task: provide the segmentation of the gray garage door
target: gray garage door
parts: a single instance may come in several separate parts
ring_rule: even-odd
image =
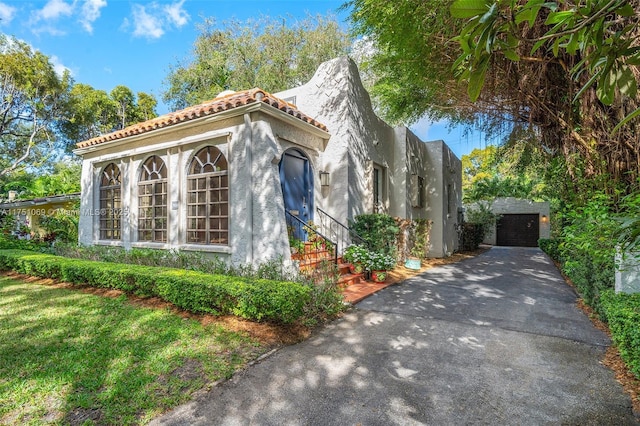
[[[497,240],[496,242],[498,246],[511,246],[534,247],[538,246],[539,232],[539,214],[503,214],[497,225]]]

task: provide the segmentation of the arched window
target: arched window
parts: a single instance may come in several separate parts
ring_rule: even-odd
[[[167,242],[167,170],[164,162],[159,156],[152,156],[145,161],[142,167],[138,184],[138,241]]]
[[[209,146],[198,151],[191,161],[188,171],[187,186],[187,242],[199,244],[228,244],[229,217],[228,212],[228,198],[229,189],[227,160],[217,147]]]
[[[122,211],[121,188],[121,176],[120,169],[114,163],[110,163],[103,169],[100,184],[99,196],[100,200],[100,239],[107,240],[121,240],[121,223]]]

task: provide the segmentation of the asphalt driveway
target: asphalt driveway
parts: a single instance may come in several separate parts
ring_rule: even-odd
[[[494,248],[480,256],[454,264],[432,269],[420,276],[388,288],[358,304],[357,308],[301,344],[285,348],[197,398],[152,422],[165,425],[222,424],[308,425],[517,424],[621,425],[638,423],[632,412],[630,399],[615,380],[612,372],[599,363],[610,341],[575,306],[576,296],[547,257],[538,249]]]

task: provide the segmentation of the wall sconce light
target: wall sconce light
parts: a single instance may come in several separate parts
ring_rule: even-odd
[[[548,218],[547,216],[543,214],[541,217],[541,221],[543,222],[547,222]]]
[[[329,180],[330,175],[329,172],[324,171],[320,171],[319,174],[320,179],[320,183],[322,187],[328,187],[330,184],[330,178]]]

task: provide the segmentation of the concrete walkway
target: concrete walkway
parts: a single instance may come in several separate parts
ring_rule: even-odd
[[[538,249],[494,248],[476,258],[432,269],[422,275],[386,289],[366,299],[343,318],[331,324],[303,343],[283,349],[191,402],[152,422],[164,425],[222,424],[235,425],[393,425],[525,424],[610,425],[638,424],[632,412],[630,399],[615,380],[612,372],[599,363],[609,342],[575,306],[576,296],[564,282],[549,259]]]

